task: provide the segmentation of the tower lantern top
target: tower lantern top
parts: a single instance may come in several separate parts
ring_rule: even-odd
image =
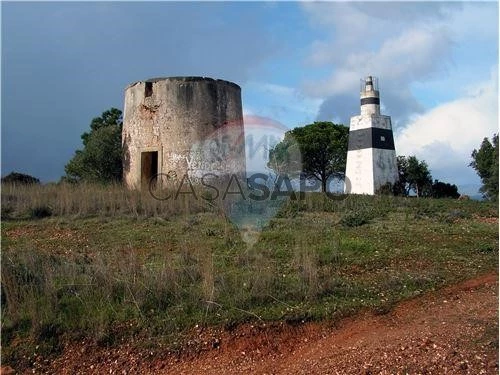
[[[369,76],[365,78],[360,80],[361,88],[360,87],[361,109],[361,114],[370,116],[373,115],[380,115],[380,105],[378,81],[377,77]]]
[[[360,80],[361,92],[377,91],[379,90],[378,83],[378,77],[368,76],[365,78]]]

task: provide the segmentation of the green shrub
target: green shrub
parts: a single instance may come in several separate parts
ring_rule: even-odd
[[[478,251],[481,253],[489,253],[498,252],[498,247],[489,243],[480,243],[478,246]]]
[[[458,220],[461,219],[469,218],[470,214],[462,210],[456,209],[454,209],[443,214],[439,215],[440,219],[448,223],[453,223]]]
[[[395,187],[389,182],[388,182],[377,189],[376,194],[379,195],[391,196],[395,195],[394,193]]]
[[[40,181],[39,179],[29,175],[15,172],[11,172],[10,174],[2,178],[1,177],[1,182],[4,183],[9,183],[25,185],[36,184],[40,185]]]
[[[52,214],[52,210],[50,207],[46,206],[37,206],[35,207],[30,209],[30,213],[29,214],[30,218],[35,219],[39,219],[47,217],[50,217]]]
[[[13,213],[13,209],[12,205],[2,203],[1,210],[1,219],[4,220],[8,219],[10,218],[12,213]]]
[[[343,226],[348,227],[355,227],[363,225],[368,223],[372,219],[370,215],[365,212],[361,211],[357,212],[351,212],[344,214],[341,218],[340,222]]]

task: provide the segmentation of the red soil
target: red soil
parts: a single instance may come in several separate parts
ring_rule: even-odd
[[[477,278],[401,303],[385,315],[363,313],[336,323],[300,323],[293,325],[283,323],[242,325],[232,330],[212,329],[207,330],[193,329],[191,340],[181,354],[170,353],[160,348],[140,351],[125,343],[115,348],[105,348],[83,342],[67,344],[62,354],[50,363],[40,358],[25,373],[76,374],[406,374],[498,374],[498,277],[497,273],[490,273]]]

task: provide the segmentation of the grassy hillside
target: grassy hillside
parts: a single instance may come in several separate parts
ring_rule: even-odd
[[[187,196],[178,200],[156,201],[149,196],[114,187],[64,186],[2,187],[2,347],[4,360],[29,366],[28,357],[35,352],[41,355],[56,354],[65,340],[86,338],[111,346],[123,337],[138,335],[141,345],[181,345],[185,331],[196,325],[232,325],[249,320],[281,320],[293,322],[315,319],[335,320],[365,308],[385,314],[397,301],[498,268],[498,209],[496,204],[486,202],[386,197],[340,196],[333,200],[319,194],[310,194],[300,201],[287,201],[264,228],[256,244],[251,247],[245,243],[236,227],[225,218],[218,205]]]

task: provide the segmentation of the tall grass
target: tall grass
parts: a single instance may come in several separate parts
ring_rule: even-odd
[[[153,216],[168,217],[182,213],[193,213],[211,210],[214,206],[202,198],[202,191],[198,190],[196,196],[192,194],[179,194],[175,200],[173,193],[170,199],[157,199],[148,191],[130,190],[119,184],[102,185],[96,184],[63,184],[32,185],[12,184],[2,184],[2,219],[17,218],[37,218],[37,212],[44,212],[43,216],[69,216],[76,217],[99,216],[114,216],[123,215],[141,217],[149,217]],[[166,194],[158,194],[157,197],[166,197]]]
[[[103,185],[82,183],[74,184],[63,183],[59,184],[31,185],[5,183],[1,184],[2,209],[2,219],[33,219],[51,216],[70,216],[74,218],[93,216],[102,216],[169,217],[179,214],[191,214],[201,212],[214,212],[231,203],[222,202],[220,193],[216,200],[206,200],[212,190],[205,191],[194,185],[193,193],[176,195],[175,191],[156,192],[154,196],[147,190],[130,190],[120,184]],[[405,211],[410,210],[416,216],[437,215],[444,210],[448,210],[453,203],[463,211],[457,215],[475,213],[488,214],[492,216],[499,215],[495,206],[485,202],[463,201],[444,199],[432,199],[400,198],[388,196],[327,195],[320,193],[308,193],[306,194],[295,194],[296,200],[288,200],[277,214],[279,216],[295,216],[301,212],[339,212],[347,216],[360,216],[368,221],[372,218],[384,216],[388,212],[396,210]],[[246,199],[247,203],[255,209],[266,205]],[[225,181],[220,181],[220,192],[226,188]],[[238,195],[227,198],[228,201],[239,199]],[[248,191],[243,192],[247,197]],[[156,199],[168,197],[168,199]]]
[[[168,252],[151,255],[131,249],[125,249],[121,252],[96,251],[91,258],[83,256],[67,259],[32,250],[6,251],[2,253],[3,331],[4,340],[15,332],[24,331],[36,341],[46,341],[49,330],[53,335],[66,333],[76,337],[83,336],[106,342],[114,339],[113,325],[131,322],[137,327],[159,332],[159,336],[168,336],[193,325],[213,322],[217,320],[233,321],[238,315],[258,316],[248,311],[267,301],[267,294],[280,293],[273,288],[275,275],[264,263],[270,261],[257,254],[243,265],[234,264],[235,259],[220,257],[217,261],[210,249],[186,248],[182,251],[174,253]]]

